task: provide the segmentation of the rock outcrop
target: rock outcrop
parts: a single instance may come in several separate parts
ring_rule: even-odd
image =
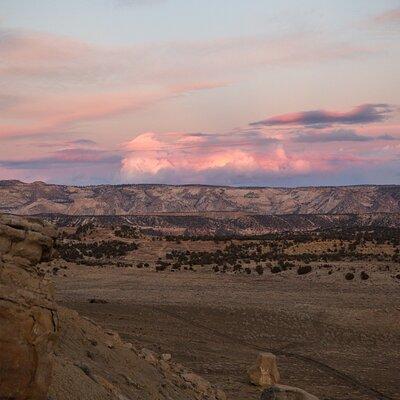
[[[14,216],[0,216],[0,398],[18,400],[41,400],[47,398],[47,392],[51,381],[52,361],[52,349],[54,345],[57,333],[58,322],[56,305],[53,300],[50,287],[37,268],[37,263],[50,259],[56,232],[51,226],[34,219],[26,219]]]

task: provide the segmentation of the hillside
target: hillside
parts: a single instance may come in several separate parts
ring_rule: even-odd
[[[196,399],[211,400],[226,400],[225,394],[183,366],[174,362],[169,354],[159,355],[145,348],[139,350],[130,343],[124,342],[116,332],[102,329],[97,323],[80,316],[77,312],[61,306],[54,301],[52,285],[48,277],[47,265],[54,255],[53,246],[57,233],[52,226],[39,220],[0,215],[0,399],[28,400],[42,400],[46,399],[63,400],[91,399],[96,400],[117,399],[121,400],[136,399],[160,400],[165,399],[188,400]]]
[[[124,215],[168,213],[233,212],[242,212],[266,215],[289,214],[352,214],[375,213],[400,213],[400,186],[393,185],[387,186],[308,187],[296,188],[246,188],[192,185],[191,186],[149,185],[106,185],[81,187],[47,184],[42,182],[26,183],[18,181],[0,181],[0,211],[8,213],[24,215],[45,214],[90,215]]]

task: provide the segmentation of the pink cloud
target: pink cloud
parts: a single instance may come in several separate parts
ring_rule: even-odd
[[[2,30],[2,39],[0,47],[0,54],[7,57],[6,62],[1,66],[14,65],[23,65],[20,63],[36,63],[43,66],[47,63],[57,62],[58,63],[70,61],[83,56],[90,51],[90,46],[84,42],[66,37],[36,32],[31,32],[16,30]]]
[[[121,172],[125,180],[133,182],[153,181],[166,175],[173,176],[179,181],[188,182],[193,175],[198,179],[211,173],[246,174],[262,173],[271,174],[285,174],[292,175],[309,173],[313,168],[327,169],[319,159],[311,159],[300,154],[287,154],[282,145],[272,142],[266,142],[261,146],[263,138],[257,137],[242,147],[243,137],[230,135],[221,136],[177,133],[177,132],[159,134],[152,132],[147,132],[137,137],[123,146],[126,154],[122,161]],[[222,142],[225,146],[217,146]]]
[[[333,146],[326,140],[304,145],[290,140],[273,141],[262,132],[250,132],[241,133],[214,134],[172,132],[168,133],[147,132],[122,145],[121,178],[124,182],[137,183],[166,183],[185,184],[192,183],[239,184],[247,181],[261,183],[279,179],[303,179],[308,176],[327,176],[354,169],[358,171],[366,170],[372,166],[383,166],[397,161],[398,157],[395,144],[389,148],[380,141],[367,140],[361,143],[357,141],[353,145],[345,144],[343,148]]]
[[[186,84],[191,73],[209,80],[210,75],[218,81],[225,78],[261,65],[273,65],[356,57],[376,52],[373,48],[332,41],[322,38],[316,44],[313,36],[302,33],[273,37],[256,36],[242,37],[230,37],[204,41],[158,42],[150,45],[120,46],[100,46],[64,36],[18,30],[9,31],[0,28],[2,39],[0,46],[0,56],[4,61],[0,67],[0,73],[12,76],[28,76],[35,77],[46,76],[48,80],[54,77],[68,79],[71,83],[98,82],[102,78],[103,84],[109,82],[115,83],[123,80],[152,82],[162,80],[171,84]]]
[[[17,122],[13,124],[0,124],[0,137],[32,135],[55,132],[68,129],[72,126],[87,121],[92,121],[116,116],[133,112],[163,100],[184,94],[212,87],[209,83],[193,83],[193,85],[188,85],[150,92],[143,91],[121,92],[116,93],[110,92],[90,94],[56,95],[51,95],[41,98],[33,98],[21,100],[3,112],[7,119],[14,118]],[[2,114],[0,110],[0,118]]]
[[[85,121],[94,121],[133,112],[163,100],[198,91],[214,89],[225,85],[225,82],[194,77],[190,74],[184,79],[178,74],[169,78],[156,76],[158,68],[166,63],[160,61],[154,62],[153,58],[157,51],[153,48],[140,46],[124,47],[115,47],[97,46],[66,37],[34,32],[26,32],[17,30],[9,31],[0,28],[1,39],[0,46],[0,78],[3,78],[3,94],[0,99],[0,137],[41,134],[67,130]]]

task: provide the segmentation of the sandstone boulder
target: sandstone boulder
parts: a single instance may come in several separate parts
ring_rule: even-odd
[[[279,382],[280,378],[279,372],[278,370],[276,356],[270,353],[260,353],[257,358],[256,362],[248,371],[248,377],[251,383],[258,386],[264,387],[268,387],[273,385]]]

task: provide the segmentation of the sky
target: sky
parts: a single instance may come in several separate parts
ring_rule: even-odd
[[[245,186],[294,186],[372,184],[400,184],[400,0],[223,0],[0,0],[0,178],[77,185],[134,183],[199,184]]]

